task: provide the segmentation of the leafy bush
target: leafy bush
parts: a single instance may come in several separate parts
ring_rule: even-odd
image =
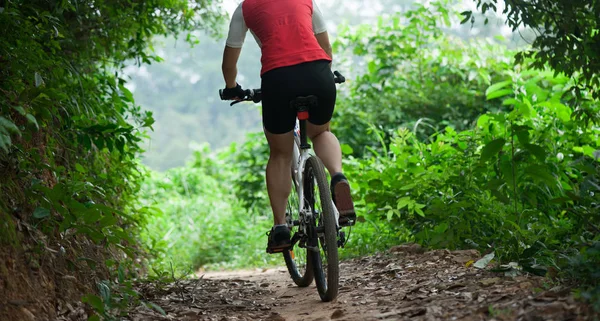
[[[265,175],[266,167],[269,157],[269,148],[263,133],[261,132],[247,134],[245,142],[238,147],[237,144],[232,144],[230,148],[231,151],[227,159],[227,163],[235,169],[235,175],[232,179],[233,189],[237,197],[250,213],[256,213],[260,215],[267,215],[271,213],[267,191]]]
[[[514,260],[530,271],[542,273],[540,264],[556,266],[556,257],[551,251],[565,251],[580,236],[593,237],[600,220],[598,208],[600,185],[598,181],[600,137],[600,129],[589,122],[576,121],[574,108],[564,104],[569,99],[571,82],[565,77],[554,77],[551,72],[524,71],[511,73],[512,78],[490,86],[487,91],[488,99],[502,99],[502,104],[513,107],[511,112],[487,113],[478,118],[476,128],[459,132],[450,127],[432,136],[429,143],[423,143],[416,138],[415,133],[403,128],[396,130],[389,145],[384,147],[385,154],[361,160],[351,173],[355,178],[356,188],[365,217],[375,220],[383,218],[401,229],[405,226],[411,229],[415,240],[428,246],[453,248],[474,247],[484,251],[493,248],[503,261]]]
[[[574,283],[582,288],[578,291],[580,297],[591,302],[595,311],[600,313],[600,241],[598,241],[598,236],[596,236],[596,240],[591,241],[582,248],[580,253],[575,254],[571,256],[567,256],[567,262],[563,275],[567,276]]]
[[[336,49],[350,51],[364,62],[361,69],[361,74],[351,86],[348,99],[341,100],[336,111],[333,128],[342,140],[353,148],[356,156],[361,156],[369,148],[378,148],[379,143],[374,136],[364,134],[372,126],[382,131],[382,138],[388,143],[393,131],[400,126],[415,128],[419,139],[425,139],[435,132],[449,126],[459,130],[469,128],[480,114],[490,111],[507,110],[496,100],[486,100],[484,93],[487,86],[505,77],[507,71],[511,69],[510,60],[511,53],[504,47],[487,40],[477,40],[465,41],[443,32],[442,28],[453,16],[446,8],[446,3],[434,2],[429,8],[421,5],[404,14],[397,14],[389,18],[380,18],[376,29],[369,25],[343,30],[335,45]]]
[[[195,152],[196,159],[185,167],[172,169],[162,173],[153,172],[143,186],[141,196],[145,203],[161,209],[153,213],[141,238],[154,255],[152,264],[156,271],[169,271],[172,262],[177,272],[191,272],[198,268],[265,266],[273,264],[280,259],[266,254],[266,233],[272,224],[271,211],[266,212],[262,215],[254,215],[243,207],[247,200],[237,197],[238,190],[231,188],[238,178],[236,164],[229,162],[231,155],[229,150],[216,155],[206,148]],[[254,143],[248,143],[246,153],[251,151]],[[258,171],[254,174],[259,177],[262,173]]]
[[[600,52],[597,47],[600,40],[599,28],[600,24],[600,1],[584,1],[574,2],[567,0],[558,0],[550,2],[541,0],[534,0],[530,1],[508,1],[503,3],[503,13],[506,17],[506,24],[514,30],[524,26],[533,28],[536,32],[536,36],[530,48],[518,53],[515,58],[521,63],[525,58],[532,58],[528,65],[543,70],[548,64],[557,72],[564,73],[573,78],[575,82],[574,91],[590,91],[594,98],[600,98],[600,78],[597,71],[600,67]],[[472,0],[477,3],[477,9],[484,13],[488,11],[497,12],[499,8],[497,0],[488,1]],[[463,23],[476,20],[471,11],[465,11]]]
[[[125,64],[133,60],[139,65],[161,60],[147,49],[153,36],[196,30],[206,23],[206,28],[223,19],[210,0],[189,1],[185,0],[132,2],[127,0],[104,1],[37,1],[9,0],[0,3],[0,142],[0,216],[10,222],[2,225],[2,241],[16,248],[16,253],[31,246],[40,249],[35,255],[46,255],[45,251],[53,247],[66,248],[65,265],[52,260],[45,268],[58,269],[49,275],[66,274],[66,268],[85,271],[86,267],[77,263],[85,260],[95,273],[81,273],[99,278],[107,268],[102,259],[114,256],[125,262],[139,264],[135,259],[139,254],[138,233],[150,209],[138,206],[136,194],[143,179],[137,158],[142,151],[140,143],[153,122],[151,113],[143,111],[134,102],[123,75]],[[100,252],[98,262],[83,256],[91,249]],[[13,224],[18,221],[30,227],[29,233]],[[50,296],[42,300],[55,301]]]

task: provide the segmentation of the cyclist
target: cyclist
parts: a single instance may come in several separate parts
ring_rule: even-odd
[[[336,137],[330,130],[330,123],[336,99],[336,88],[331,70],[332,50],[323,17],[314,0],[244,0],[236,9],[232,16],[223,56],[222,69],[226,86],[223,92],[224,98],[238,100],[244,98],[244,91],[236,81],[238,60],[247,31],[251,32],[261,49],[261,60],[262,118],[264,132],[270,148],[270,155],[266,170],[266,181],[269,198],[274,218],[274,225],[268,233],[267,252],[279,252],[290,246],[290,231],[286,224],[285,215],[287,200],[291,190],[291,163],[293,156],[294,137],[293,132],[297,112],[290,107],[290,101],[299,96],[315,95],[318,99],[318,106],[309,112],[309,119],[307,125],[307,135],[313,143],[315,152],[332,176],[330,187],[333,199],[340,214],[340,223],[353,222],[356,217],[347,179],[342,172],[342,157],[340,145]]]

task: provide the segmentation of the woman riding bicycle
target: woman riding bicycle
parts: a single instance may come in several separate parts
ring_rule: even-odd
[[[266,170],[267,189],[274,218],[274,225],[269,234],[267,247],[273,252],[290,246],[290,231],[286,224],[285,212],[288,197],[291,191],[291,165],[293,154],[294,138],[293,131],[296,120],[296,111],[290,108],[290,102],[299,96],[315,95],[318,99],[318,107],[310,109],[307,127],[307,135],[313,143],[315,152],[331,175],[331,191],[334,202],[340,214],[340,221],[354,221],[356,217],[347,179],[342,172],[342,155],[340,145],[335,135],[330,130],[330,122],[334,109],[336,98],[336,88],[331,70],[332,50],[322,15],[313,0],[244,0],[237,8],[232,17],[223,57],[222,69],[226,85],[223,94],[224,98],[237,100],[244,98],[245,92],[236,81],[237,71],[237,63],[247,31],[250,30],[261,49],[261,59],[262,119],[265,135],[270,148],[270,156]]]

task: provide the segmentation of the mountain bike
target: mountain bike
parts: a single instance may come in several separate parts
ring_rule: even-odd
[[[301,287],[309,286],[314,279],[321,300],[327,302],[337,298],[339,286],[339,270],[338,247],[343,247],[346,242],[346,237],[342,227],[354,225],[355,221],[346,221],[342,224],[339,223],[339,213],[333,202],[324,166],[320,159],[312,152],[311,145],[307,142],[306,129],[306,122],[309,117],[309,109],[317,106],[318,102],[317,96],[298,97],[290,102],[290,107],[297,111],[296,125],[294,131],[295,140],[291,173],[292,181],[292,191],[289,196],[286,217],[287,224],[291,232],[291,247],[282,251],[287,268],[295,284]],[[241,100],[232,102],[231,106],[243,101],[252,101],[258,104],[262,99],[262,93],[260,89],[250,89],[245,91],[245,96]],[[346,78],[336,70],[334,76],[335,83],[344,83]],[[223,100],[222,89],[219,94]]]

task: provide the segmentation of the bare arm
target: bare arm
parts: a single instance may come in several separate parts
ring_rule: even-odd
[[[223,55],[222,70],[224,78],[226,84],[226,88],[234,88],[237,84],[236,80],[237,74],[237,63],[241,52],[241,48],[233,48],[225,45],[225,47]]]
[[[236,78],[237,76],[237,64],[241,51],[242,46],[248,29],[243,18],[242,8],[242,4],[240,4],[233,13],[229,28],[226,44],[223,55],[222,68],[224,79],[226,84],[226,88],[233,88],[237,86]]]
[[[333,60],[332,52],[332,48],[330,42],[327,32],[323,32],[321,33],[315,35],[315,36],[318,42],[321,47],[332,60]]]
[[[322,14],[315,1],[313,0],[313,7],[312,24],[314,33],[317,40],[320,46],[333,61],[332,49],[326,27],[325,21]]]

